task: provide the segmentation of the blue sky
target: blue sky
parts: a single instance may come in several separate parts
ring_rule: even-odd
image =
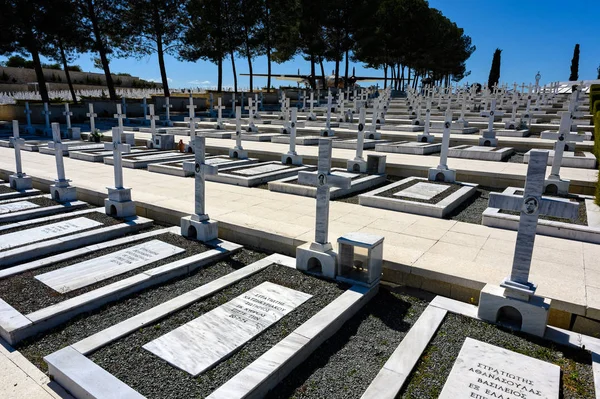
[[[501,82],[532,82],[537,71],[541,72],[543,84],[554,81],[568,79],[574,44],[579,43],[581,47],[579,74],[579,79],[596,79],[596,69],[600,63],[600,39],[598,35],[598,26],[600,14],[600,3],[596,0],[505,0],[496,2],[491,0],[429,0],[430,7],[436,8],[466,31],[478,48],[467,62],[467,69],[473,73],[464,80],[470,82],[487,82],[493,52],[497,48],[502,49]],[[195,63],[181,62],[168,55],[166,61],[167,73],[173,88],[181,88],[217,85],[217,67],[211,63],[200,61]],[[126,72],[145,79],[158,81],[160,77],[156,55],[140,59],[115,59],[111,61],[111,71],[116,72]],[[302,73],[309,73],[310,65],[299,56],[284,64],[273,64],[273,72],[296,74],[299,67]],[[242,77],[238,74],[248,72],[248,65],[245,59],[236,59],[239,87],[248,87],[248,77]],[[87,53],[74,62],[87,71],[102,72],[93,68],[92,56]],[[223,83],[226,87],[234,84],[230,60],[225,60]],[[356,68],[357,75],[364,74],[383,76],[383,72],[364,68],[359,64],[350,64]],[[266,72],[266,57],[254,59],[254,73]],[[266,78],[255,78],[255,85],[266,86]],[[334,63],[325,63],[326,74],[334,69]],[[273,81],[274,85],[291,83],[283,81]]]

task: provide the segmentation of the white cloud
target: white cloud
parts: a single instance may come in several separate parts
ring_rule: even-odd
[[[197,80],[191,80],[193,81],[189,81],[188,84],[204,86],[210,85],[211,83],[212,82],[207,80],[203,81]]]
[[[149,82],[158,83],[162,83],[162,81],[163,80],[154,78],[151,78],[147,79],[143,79]],[[173,79],[167,77],[167,81],[169,82],[173,82]]]

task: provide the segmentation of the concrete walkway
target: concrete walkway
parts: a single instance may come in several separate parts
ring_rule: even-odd
[[[477,300],[477,292],[487,283],[499,283],[510,271],[517,232],[458,222],[371,208],[340,202],[332,202],[330,208],[330,223],[329,238],[334,244],[337,237],[347,232],[362,231],[385,236],[384,254],[386,273],[402,272],[407,284],[466,301]],[[220,234],[223,238],[260,248],[292,254],[296,246],[314,239],[315,211],[315,199],[284,194],[256,188],[247,188],[207,181],[207,211],[211,218],[220,222]],[[542,236],[537,236],[533,256],[531,280],[538,284],[538,294],[553,299],[552,308],[600,320],[600,245]],[[194,180],[149,172],[145,170],[124,169],[125,185],[133,188],[133,199],[138,202],[138,213],[144,216],[177,223],[179,216],[192,213],[194,208]],[[106,187],[113,185],[113,167],[105,164],[80,161],[64,158],[66,175],[78,189],[78,198],[98,204],[106,197]],[[54,157],[37,153],[22,152],[24,171],[33,177],[38,185],[46,185],[56,177]],[[0,178],[7,178],[6,172],[14,170],[14,150],[0,147]],[[316,152],[316,148],[298,147],[302,153]],[[523,165],[502,165],[508,168],[523,169]],[[248,148],[265,145],[264,143],[248,143]],[[225,140],[206,140],[213,146]],[[427,157],[410,157],[416,162]],[[343,155],[336,151],[336,157]]]

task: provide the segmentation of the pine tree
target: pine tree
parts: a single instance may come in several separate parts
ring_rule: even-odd
[[[492,63],[488,80],[488,90],[492,90],[494,86],[498,84],[500,77],[501,53],[502,50],[497,48],[494,53]]]
[[[577,81],[578,79],[579,57],[580,49],[580,45],[576,44],[574,48],[574,50],[573,57],[571,61],[570,74],[569,81]]]

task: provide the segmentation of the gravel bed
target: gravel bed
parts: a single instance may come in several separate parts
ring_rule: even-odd
[[[515,151],[507,160],[507,162],[511,163],[515,163],[524,164],[524,152]]]
[[[536,337],[521,333],[512,331],[464,316],[449,313],[442,324],[409,377],[399,396],[400,398],[413,399],[419,398],[428,399],[438,397],[465,340],[468,337],[478,340],[560,366],[562,371],[561,376],[562,381],[560,398],[571,399],[593,398],[594,386],[590,355],[587,351],[560,346]]]
[[[1,185],[0,185],[0,194],[14,193],[17,191],[7,186]]]
[[[431,181],[425,181],[426,183],[441,185],[449,187],[449,188],[440,193],[428,200],[394,195],[394,194],[419,183],[424,182],[423,180],[413,180],[398,186],[382,192],[375,196],[420,203],[436,204],[445,198],[449,196],[459,190],[463,187],[461,184],[447,183]]]
[[[0,297],[20,312],[26,314],[83,294],[143,272],[147,270],[207,251],[209,247],[197,241],[190,240],[177,234],[167,233],[132,243],[106,249],[63,262],[17,275],[0,281]],[[185,249],[185,252],[157,261],[113,277],[67,293],[61,294],[33,277],[58,269],[96,258],[138,245],[153,240],[158,240]]]
[[[355,192],[347,196],[338,197],[332,201],[336,201],[354,204],[359,205],[359,195],[372,191],[403,179],[403,178],[388,175],[386,181],[361,191]]]
[[[427,302],[405,294],[398,290],[381,286],[378,294],[367,304],[331,338],[323,343],[309,358],[282,381],[269,395],[269,399],[298,398],[359,398],[380,370],[426,307]]]
[[[232,377],[328,304],[345,290],[347,286],[316,278],[285,266],[274,265],[261,272],[241,281],[233,286],[170,316],[160,322],[142,329],[99,350],[90,356],[91,360],[148,398],[160,398],[171,397],[176,398],[205,397]],[[147,343],[221,305],[265,281],[268,281],[311,294],[313,297],[245,345],[229,358],[195,378],[185,372],[173,367],[141,347]]]
[[[242,250],[219,262],[207,267],[199,269],[188,275],[179,277],[167,283],[141,291],[106,305],[101,308],[88,313],[77,316],[67,323],[21,342],[15,346],[19,351],[40,369],[47,372],[47,366],[42,358],[64,347],[75,343],[93,334],[185,293],[265,257],[265,253],[242,249]]]
[[[61,218],[48,221],[23,227],[16,227],[1,232],[0,239],[2,239],[2,235],[34,228],[56,223],[63,221],[81,217],[83,217],[102,223],[102,225],[88,229],[80,230],[73,234],[77,234],[115,225],[123,222],[123,220],[109,216],[101,212],[90,212],[90,213],[74,216],[66,214]],[[26,243],[18,246],[11,247],[11,249],[18,248],[22,246],[31,244],[33,243]],[[53,239],[58,237],[53,237],[45,240],[39,240],[38,243]],[[68,234],[60,237],[67,237],[71,234]]]
[[[482,214],[485,210],[487,208],[490,192],[499,192],[504,191],[498,189],[478,186],[476,193],[464,202],[458,207],[450,213],[446,215],[445,219],[455,220],[468,223],[481,224],[482,218]]]

